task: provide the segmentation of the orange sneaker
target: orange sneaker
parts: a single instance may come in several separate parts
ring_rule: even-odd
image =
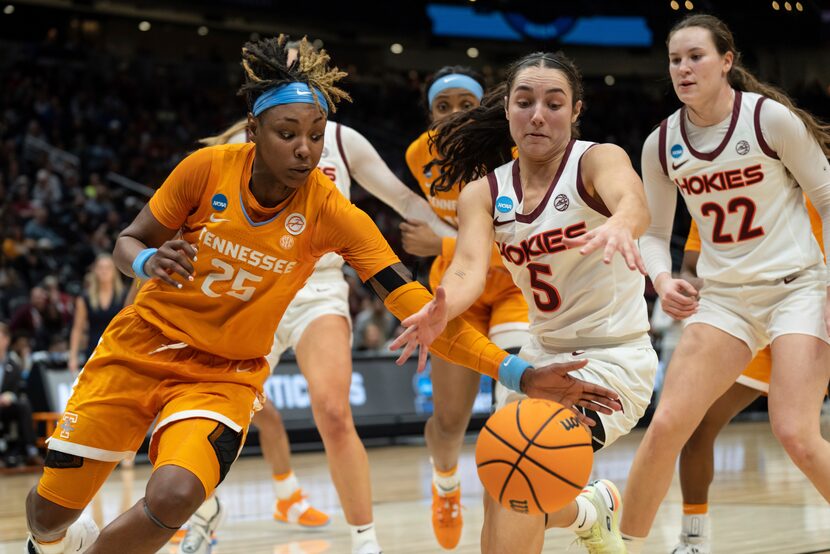
[[[463,518],[461,513],[460,490],[460,486],[453,492],[445,496],[439,495],[434,483],[432,489],[432,524],[434,533],[439,545],[445,549],[454,549],[459,543],[463,526]]]
[[[276,504],[274,516],[274,519],[286,523],[293,523],[304,527],[313,528],[321,527],[327,525],[330,521],[330,517],[326,514],[314,508],[307,502],[306,498],[301,489],[297,489],[288,499],[279,499]]]

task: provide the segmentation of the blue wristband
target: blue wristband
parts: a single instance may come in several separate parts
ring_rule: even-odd
[[[511,390],[518,392],[522,392],[520,386],[522,376],[526,370],[532,367],[532,364],[512,354],[507,356],[499,366],[498,380],[502,385]]]
[[[137,255],[132,264],[132,268],[135,276],[142,280],[150,279],[150,276],[144,271],[144,267],[148,259],[157,252],[158,248],[146,248]]]

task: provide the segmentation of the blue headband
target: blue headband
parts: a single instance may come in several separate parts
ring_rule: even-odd
[[[454,88],[462,88],[467,90],[477,97],[478,100],[481,100],[483,96],[483,88],[476,80],[466,75],[460,74],[450,74],[436,80],[430,87],[428,91],[428,103],[431,108],[432,102],[439,93],[447,89]]]
[[[296,103],[302,103],[315,104],[314,96],[317,100],[324,111],[328,113],[328,105],[323,95],[318,89],[314,88],[312,95],[312,90],[306,83],[298,82],[294,82],[276,87],[265,92],[258,97],[254,103],[252,110],[252,114],[256,117],[266,110],[277,105]]]

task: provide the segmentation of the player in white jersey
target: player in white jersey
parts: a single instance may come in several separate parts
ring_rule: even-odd
[[[351,321],[348,303],[349,289],[342,272],[343,258],[330,252],[319,260],[311,276],[289,305],[278,327],[268,361],[273,371],[285,349],[294,348],[301,371],[308,381],[312,412],[327,453],[330,469],[352,536],[353,551],[362,554],[380,553],[373,522],[368,462],[365,450],[354,427],[348,401],[351,378]],[[335,183],[342,194],[348,199],[353,176],[369,192],[397,211],[402,217],[426,222],[435,233],[444,236],[454,235],[456,231],[438,218],[425,200],[413,192],[395,176],[366,138],[354,129],[329,120],[325,126],[324,147],[318,167]],[[312,528],[328,524],[329,516],[310,506],[289,465],[290,449],[284,426],[277,410],[270,401],[265,401],[263,410],[254,415],[253,422],[259,431],[262,450],[274,473],[274,487],[277,498],[274,516],[276,520]],[[212,532],[219,524],[219,503],[214,497],[207,500],[192,518],[179,550],[183,554],[209,552]],[[206,140],[207,144],[247,142],[247,120],[241,120],[219,136]]]
[[[640,240],[643,257],[666,313],[687,323],[672,357],[657,411],[637,452],[625,494],[626,509],[621,527],[629,552],[639,552],[670,483],[678,454],[712,403],[730,387],[756,352],[771,343],[773,369],[769,390],[769,411],[773,431],[791,458],[830,502],[830,444],[822,438],[819,426],[820,407],[830,374],[826,270],[804,206],[803,189],[821,216],[825,245],[830,233],[830,169],[826,160],[830,149],[830,132],[805,112],[795,109],[785,94],[759,82],[741,66],[731,33],[724,23],[712,16],[696,15],[681,20],[668,35],[669,67],[675,92],[684,105],[647,138],[643,151],[643,173],[653,219],[651,228]],[[672,279],[669,241],[678,188],[700,230],[702,245],[698,273],[705,281],[700,292],[683,279]]]
[[[585,360],[585,365],[573,373],[582,379],[601,384],[618,392],[624,409],[611,415],[588,404],[581,408],[597,422],[592,431],[595,451],[609,445],[634,427],[650,401],[658,359],[648,337],[649,322],[644,297],[644,269],[634,240],[647,228],[649,218],[642,184],[627,156],[618,146],[575,140],[576,125],[582,105],[582,85],[578,70],[563,54],[534,53],[519,60],[509,68],[506,83],[483,100],[482,105],[438,124],[436,147],[442,158],[441,177],[450,183],[467,182],[458,201],[459,231],[455,256],[438,289],[446,294],[446,311],[442,312],[434,302],[403,322],[409,328],[396,343],[429,345],[448,319],[464,311],[478,297],[486,279],[490,244],[495,239],[505,264],[530,306],[531,341],[520,353],[538,362]],[[485,521],[482,536],[482,552],[540,552],[546,526],[571,528],[589,552],[622,552],[624,548],[617,526],[621,503],[616,487],[608,480],[595,481],[562,511],[544,516],[529,516],[502,509],[493,499],[485,497]],[[500,386],[498,396],[500,406],[514,397]],[[519,159],[512,160],[510,145],[515,141]]]

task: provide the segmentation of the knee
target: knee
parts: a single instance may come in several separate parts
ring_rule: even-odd
[[[797,423],[788,419],[783,421],[779,421],[773,420],[772,425],[773,433],[794,463],[799,466],[810,465],[814,457],[813,439],[805,429]]]
[[[461,413],[457,410],[453,409],[443,409],[439,406],[434,412],[430,419],[432,424],[439,433],[447,435],[455,435],[462,434],[466,431],[469,421],[470,414],[465,413]]]
[[[146,506],[152,513],[157,518],[165,525],[169,527],[178,527],[184,524],[199,507],[205,499],[205,492],[204,487],[199,479],[185,470],[180,470],[175,478],[167,479],[159,486],[148,485],[145,497]]]
[[[58,539],[65,531],[80,515],[83,511],[65,508],[43,498],[38,493],[34,487],[28,494],[26,502],[26,512],[28,528],[35,537],[46,541]]]
[[[662,449],[670,445],[675,444],[678,451],[680,451],[683,445],[689,437],[691,430],[687,429],[682,420],[669,410],[658,410],[654,417],[648,426],[646,437],[650,444]]]
[[[317,426],[324,438],[337,439],[342,437],[352,432],[354,428],[351,411],[347,400],[323,397],[318,400],[315,407],[315,401],[312,399],[313,412]]]

